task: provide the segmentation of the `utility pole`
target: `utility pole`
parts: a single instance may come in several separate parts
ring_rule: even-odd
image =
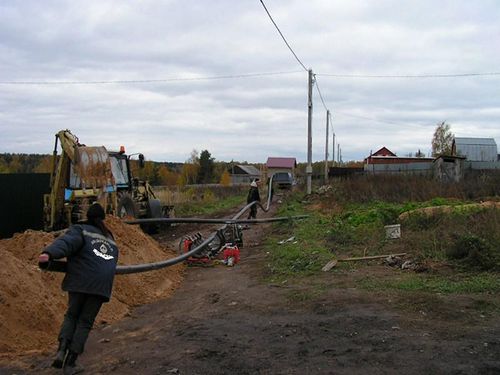
[[[307,162],[306,170],[307,180],[307,189],[306,194],[311,194],[312,190],[312,111],[313,107],[312,98],[313,76],[312,69],[309,69],[308,72],[308,139]]]
[[[335,134],[332,129],[333,134],[332,151],[332,167],[335,167]]]
[[[329,130],[329,124],[330,112],[331,111],[327,110],[326,121],[326,135],[325,152],[324,171],[324,184],[328,184],[328,150]]]
[[[337,160],[340,165],[340,144],[337,144]]]
[[[335,165],[335,134],[333,126],[333,122],[332,124],[332,133],[333,137],[332,144],[332,167],[336,166]]]

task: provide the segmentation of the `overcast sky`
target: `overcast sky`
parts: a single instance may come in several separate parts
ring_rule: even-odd
[[[0,152],[29,153],[51,153],[56,131],[68,128],[86,145],[103,145],[112,150],[124,144],[128,153],[143,152],[147,159],[159,161],[186,161],[192,149],[207,150],[219,161],[265,162],[268,156],[292,156],[303,162],[307,157],[307,74],[285,45],[258,0],[110,1],[1,0],[0,8]],[[405,1],[317,0],[306,1],[264,0],[266,6],[300,60],[315,73],[326,105],[333,115],[333,126],[344,160],[359,160],[383,146],[402,156],[419,149],[428,154],[437,122],[448,121],[455,136],[492,137],[500,144],[500,75],[438,78],[372,78],[338,77],[332,75],[432,75],[500,72],[500,0]],[[324,159],[326,112],[315,88],[313,100],[313,161]],[[278,74],[222,79],[186,79],[246,75],[254,73],[284,73]],[[84,84],[9,84],[13,82],[88,82]],[[162,80],[138,83],[112,81]]]

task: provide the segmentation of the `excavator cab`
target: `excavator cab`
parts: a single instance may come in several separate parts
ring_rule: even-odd
[[[144,154],[136,154],[126,155],[123,145],[118,152],[108,151],[111,166],[115,179],[117,191],[117,215],[123,218],[127,217],[138,218],[156,218],[168,216],[172,209],[172,206],[162,206],[160,200],[156,197],[150,184],[146,181],[141,180],[132,176],[130,162],[132,156],[138,155],[139,168],[144,168],[145,164]],[[154,233],[158,231],[158,224],[144,224],[140,226],[146,233]]]

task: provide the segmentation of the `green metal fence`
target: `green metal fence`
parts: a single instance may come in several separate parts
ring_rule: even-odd
[[[49,193],[50,174],[33,174],[0,174],[0,238],[4,238],[11,237],[14,233],[21,232],[27,229],[43,229],[43,194]]]

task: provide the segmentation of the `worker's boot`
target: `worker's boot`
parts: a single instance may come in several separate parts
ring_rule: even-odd
[[[69,343],[66,339],[61,339],[59,343],[59,346],[55,357],[52,364],[52,367],[58,368],[62,368],[68,351]]]
[[[76,359],[77,361],[78,354],[71,351],[69,351],[67,355],[63,370],[64,375],[72,375],[80,373],[84,371],[84,367],[77,364],[76,363]]]

